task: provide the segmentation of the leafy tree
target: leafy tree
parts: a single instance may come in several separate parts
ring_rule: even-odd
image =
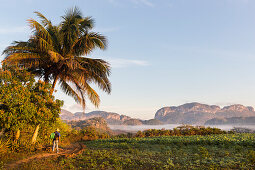
[[[63,104],[63,101],[57,100],[50,94],[51,85],[42,81],[35,82],[34,76],[30,73],[23,70],[6,70],[0,69],[0,129],[5,129],[5,132],[9,132],[12,134],[16,132],[16,139],[18,139],[20,130],[24,128],[29,125],[32,126],[38,126],[39,124],[48,125],[54,123],[59,116],[60,109]]]
[[[99,106],[100,100],[98,93],[89,85],[93,83],[97,84],[103,91],[110,93],[111,89],[111,85],[108,78],[110,73],[110,67],[108,63],[101,59],[94,59],[85,57],[97,48],[102,49],[106,48],[107,41],[105,37],[98,33],[91,31],[94,26],[94,20],[89,17],[83,17],[80,11],[76,8],[75,8],[68,11],[62,18],[62,22],[58,25],[53,25],[52,22],[39,12],[35,12],[42,22],[38,22],[33,19],[29,19],[28,21],[33,32],[33,34],[29,40],[24,42],[22,41],[15,41],[12,46],[7,47],[3,52],[6,56],[3,62],[5,65],[12,66],[17,65],[27,69],[37,76],[44,79],[47,82],[53,82],[51,95],[57,82],[59,82],[62,89],[66,94],[73,97],[75,101],[82,104],[83,108],[85,108],[85,96],[87,95],[90,100],[95,106]]]

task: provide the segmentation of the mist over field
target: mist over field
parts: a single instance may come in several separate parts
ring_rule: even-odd
[[[130,132],[134,132],[141,131],[149,129],[171,129],[175,128],[179,126],[181,126],[181,124],[167,124],[165,125],[139,125],[135,126],[121,125],[109,125],[110,129],[114,130],[118,130]],[[243,128],[247,128],[250,129],[255,130],[255,125],[212,125],[208,126],[204,126],[207,127],[213,127],[218,128],[223,130],[228,131],[234,128],[235,127]],[[192,125],[195,126],[197,125]]]

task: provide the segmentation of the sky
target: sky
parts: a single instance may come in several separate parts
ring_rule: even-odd
[[[179,105],[189,102],[198,102],[206,104],[224,106],[234,104],[241,104],[255,107],[255,11],[255,0],[249,0],[92,0],[43,0],[0,0],[0,48],[1,52],[15,40],[27,40],[31,34],[27,21],[28,18],[38,19],[33,12],[38,10],[55,24],[59,24],[65,11],[76,6],[82,11],[84,17],[91,16],[96,22],[94,31],[107,36],[109,44],[105,51],[96,50],[87,57],[101,58],[111,63],[111,71],[110,80],[112,84],[112,91],[110,95],[103,92],[93,85],[101,97],[100,107],[96,108],[88,102],[85,112],[100,110],[127,115],[135,118],[148,119],[154,118],[156,111],[163,107]],[[63,108],[73,112],[82,111],[81,106],[75,103],[73,99],[65,95],[57,86],[56,98],[65,101]],[[5,56],[0,56],[1,61]]]

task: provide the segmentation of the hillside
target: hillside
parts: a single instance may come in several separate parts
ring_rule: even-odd
[[[155,119],[159,120],[165,123],[174,124],[203,124],[207,121],[211,119],[218,118],[222,118],[241,117],[250,117],[255,116],[255,113],[253,107],[246,107],[242,105],[239,104],[228,106],[221,108],[219,106],[213,105],[209,105],[197,103],[188,103],[183,105],[179,106],[166,107],[162,108],[156,112],[155,117]]]
[[[73,117],[73,113],[70,112],[64,109],[61,109],[61,113],[60,116],[62,120],[71,120]]]
[[[143,125],[142,121],[138,119],[130,119],[125,121],[124,120],[123,125]]]
[[[121,115],[117,113],[102,111],[93,111],[88,113],[78,112],[77,112],[73,114],[70,112],[66,110],[62,109],[61,112],[60,117],[62,120],[69,121],[78,121],[85,120],[97,117],[102,117],[108,124],[113,125],[154,125],[159,125],[164,124],[160,121],[155,119],[145,120],[135,119],[125,115]]]
[[[91,127],[96,129],[102,132],[112,133],[109,127],[108,126],[106,121],[101,117],[95,117],[90,119],[78,121],[71,121],[67,123],[73,126],[71,127],[76,129],[78,130],[83,129],[87,127]]]
[[[163,123],[159,120],[154,119],[150,119],[148,120],[144,120],[141,122],[145,125],[162,125]]]
[[[233,117],[229,118],[214,118],[209,120],[205,122],[205,125],[223,125],[227,124],[236,125],[255,125],[255,117]]]
[[[105,119],[108,124],[116,125],[120,125],[125,121],[131,119],[129,116],[121,115],[116,113],[101,111],[93,111],[88,113],[78,112],[77,112],[73,114],[71,113],[70,115],[70,112],[63,109],[62,110],[60,116],[60,117],[62,120],[73,121],[77,121],[90,119],[96,117],[101,117]]]
[[[226,123],[235,121],[236,117],[240,117],[240,124],[251,124],[249,119],[246,117],[255,117],[255,112],[253,107],[248,106],[248,107],[238,104],[233,105],[229,106],[226,106],[222,108],[216,105],[210,105],[197,103],[188,103],[178,106],[164,107],[158,110],[155,115],[155,119],[147,120],[135,119],[125,115],[121,115],[117,113],[102,111],[94,111],[87,113],[80,112],[72,113],[63,109],[62,110],[60,116],[62,120],[71,121],[77,121],[90,119],[96,117],[101,117],[105,119],[108,124],[113,125],[151,125],[172,124],[193,124],[202,125],[208,121],[211,123],[215,122],[217,125],[221,121]],[[244,118],[247,118],[247,120],[243,121]],[[228,118],[234,118],[232,119],[226,119]]]

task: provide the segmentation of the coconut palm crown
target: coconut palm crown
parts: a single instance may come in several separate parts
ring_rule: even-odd
[[[110,73],[110,64],[101,59],[96,59],[85,57],[93,51],[98,48],[102,50],[106,48],[107,40],[103,35],[92,31],[94,24],[93,18],[87,17],[83,17],[79,9],[75,8],[66,12],[66,13],[62,18],[62,22],[58,25],[53,25],[52,22],[39,12],[35,12],[41,21],[39,22],[33,19],[29,19],[28,22],[33,32],[28,41],[16,41],[10,46],[3,51],[5,58],[3,61],[3,65],[12,66],[18,66],[28,70],[40,78],[43,78],[45,82],[52,82],[52,94],[56,84],[58,82],[62,90],[68,95],[72,97],[85,108],[85,96],[87,96],[94,105],[98,106],[100,102],[99,94],[89,85],[92,83],[98,84],[99,88],[108,93],[111,93],[111,84],[108,78]]]

